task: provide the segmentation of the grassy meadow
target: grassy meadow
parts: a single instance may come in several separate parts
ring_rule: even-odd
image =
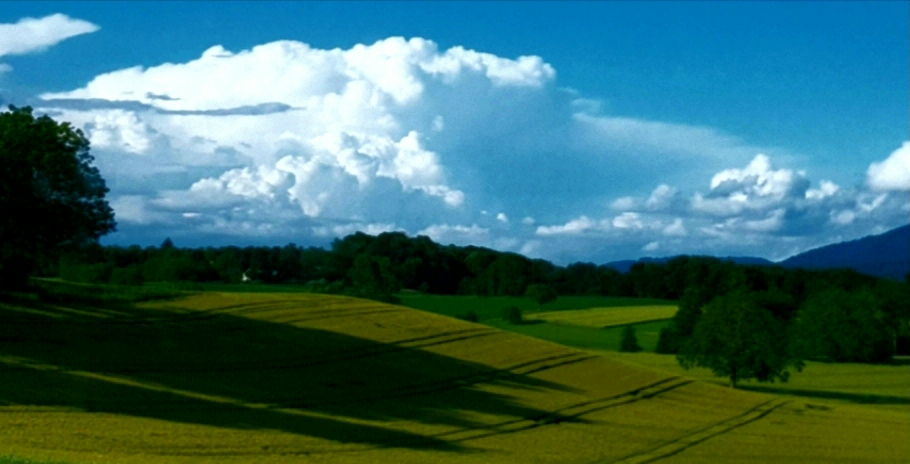
[[[0,300],[0,455],[0,463],[145,463],[438,462],[480,463],[647,462],[903,462],[910,453],[910,426],[903,411],[827,402],[823,399],[730,389],[661,367],[644,352],[632,356],[600,351],[584,351],[487,326],[399,306],[339,296],[286,293],[246,293],[209,292],[136,302],[117,300],[108,304],[12,297]],[[542,323],[513,326],[523,330],[546,326]],[[606,333],[610,330],[564,325]],[[458,311],[450,298],[446,310]],[[588,307],[605,307],[603,300]]]
[[[675,315],[678,309],[676,305],[661,305],[659,306],[640,306],[593,308],[584,309],[546,312],[530,315],[528,320],[539,320],[551,323],[569,325],[574,325],[601,328],[652,321],[669,320]]]
[[[592,296],[562,296],[541,306],[527,298],[509,297],[487,297],[410,294],[401,294],[401,305],[453,317],[464,315],[469,310],[476,314],[480,323],[501,329],[580,349],[618,350],[623,326],[633,325],[640,346],[647,351],[653,351],[656,347],[660,329],[665,327],[677,308],[675,302],[665,300]],[[522,310],[524,320],[523,324],[511,324],[502,318],[503,308],[515,306]]]

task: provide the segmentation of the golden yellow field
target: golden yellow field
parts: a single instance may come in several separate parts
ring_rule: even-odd
[[[598,328],[667,319],[672,318],[678,310],[677,306],[663,305],[659,306],[640,306],[595,308],[576,310],[567,310],[546,312],[534,314],[529,314],[526,318],[530,320],[541,320],[553,323],[594,327]]]
[[[209,294],[167,302],[146,303],[132,307],[100,309],[30,303],[0,304],[0,454],[77,463],[374,463],[498,463],[720,462],[905,462],[910,453],[910,423],[902,413],[789,398],[731,389],[463,321],[401,307],[344,297],[289,294]]]

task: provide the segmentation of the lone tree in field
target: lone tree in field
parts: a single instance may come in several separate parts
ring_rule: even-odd
[[[622,332],[619,349],[620,352],[638,352],[642,350],[638,342],[633,325],[626,325]]]
[[[556,300],[558,296],[557,291],[548,285],[542,284],[533,284],[528,286],[525,292],[525,296],[535,301],[538,305],[538,310],[545,303]]]
[[[67,122],[59,123],[47,116],[35,117],[30,107],[18,108],[10,106],[9,111],[0,113],[0,227],[0,287],[14,288],[26,286],[29,275],[39,263],[53,261],[63,249],[95,242],[100,236],[115,230],[114,214],[104,197],[108,190],[89,153],[89,142],[80,129],[75,129]]]
[[[782,322],[775,320],[771,313],[761,308],[746,294],[739,292],[713,299],[704,309],[691,337],[684,342],[677,357],[681,366],[687,369],[696,366],[709,368],[718,376],[729,377],[731,387],[735,388],[739,380],[754,379],[764,382],[787,381],[789,377],[788,368],[792,366],[800,372],[804,364],[801,360],[790,355],[787,334]]]

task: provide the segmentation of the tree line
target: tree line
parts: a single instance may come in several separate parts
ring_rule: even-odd
[[[47,269],[48,274],[56,273],[65,279],[88,282],[138,285],[147,282],[212,282],[239,283],[246,281],[301,284],[303,290],[347,294],[393,302],[402,288],[433,294],[491,296],[528,296],[537,299],[540,292],[562,295],[594,295],[679,300],[679,311],[660,337],[658,352],[673,353],[694,349],[691,340],[702,317],[711,312],[711,303],[723,297],[760,309],[776,340],[795,340],[786,349],[796,350],[808,357],[825,357],[839,361],[877,362],[885,360],[903,348],[908,331],[910,292],[907,283],[876,278],[848,270],[811,271],[770,266],[746,266],[711,257],[680,256],[663,263],[637,263],[625,274],[608,266],[579,262],[562,267],[541,259],[474,246],[439,245],[426,236],[410,237],[400,232],[387,232],[374,237],[360,232],[334,240],[329,248],[302,247],[291,244],[281,247],[176,248],[168,238],[160,247],[129,247],[92,245],[62,256],[56,269]]]

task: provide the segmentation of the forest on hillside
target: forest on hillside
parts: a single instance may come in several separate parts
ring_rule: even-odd
[[[146,282],[208,282],[300,285],[301,291],[344,294],[392,302],[403,289],[433,294],[491,296],[594,295],[667,299],[680,301],[680,309],[669,327],[662,332],[659,352],[678,353],[693,336],[703,311],[715,299],[728,295],[741,295],[749,304],[772,316],[776,338],[791,338],[799,342],[801,357],[818,357],[841,361],[879,362],[908,351],[910,284],[868,276],[848,269],[821,271],[783,268],[778,266],[748,266],[709,257],[681,256],[662,263],[637,263],[625,274],[607,266],[581,262],[563,266],[517,254],[470,246],[439,245],[426,236],[410,237],[397,231],[373,236],[359,232],[333,241],[329,249],[291,245],[279,247],[176,248],[169,238],[158,247],[128,247],[92,245],[63,255],[57,263],[44,263],[41,273],[77,282],[141,285]],[[786,349],[795,349],[795,342]]]

